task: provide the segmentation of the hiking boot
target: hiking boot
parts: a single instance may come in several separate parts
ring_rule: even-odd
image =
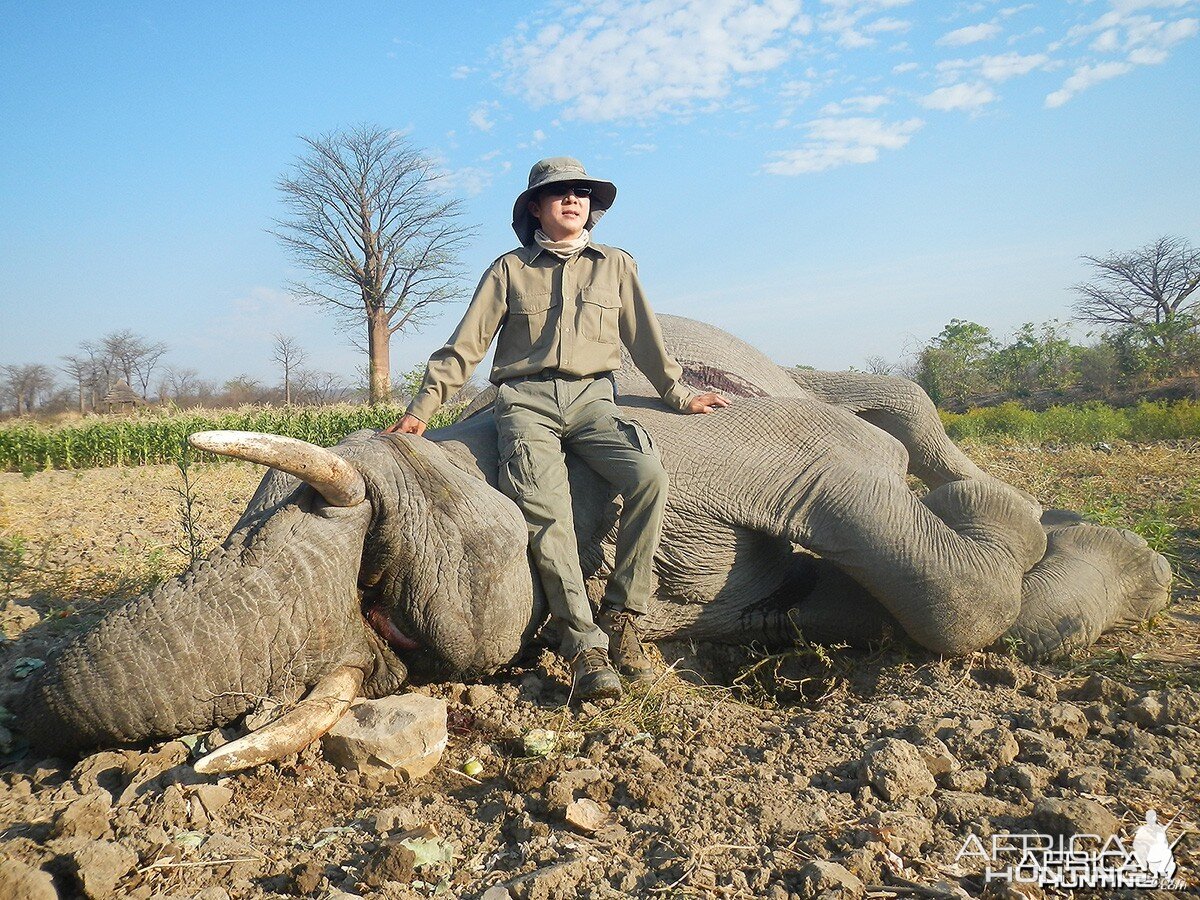
[[[609,663],[608,656],[603,648],[590,648],[582,651],[573,660],[573,679],[572,696],[578,700],[592,700],[607,697],[621,697],[622,687],[618,676]]]
[[[596,620],[598,627],[609,636],[609,656],[618,672],[637,683],[649,683],[655,679],[654,667],[640,640],[635,627],[636,614],[623,610],[617,610],[608,606],[603,606]]]

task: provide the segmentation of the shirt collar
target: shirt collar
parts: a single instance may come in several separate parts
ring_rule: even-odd
[[[532,264],[535,259],[541,254],[545,252],[541,246],[535,242],[521,248],[519,252],[523,260],[526,265]],[[606,258],[607,254],[601,245],[589,240],[589,243],[579,252],[584,253],[590,251],[602,258]]]

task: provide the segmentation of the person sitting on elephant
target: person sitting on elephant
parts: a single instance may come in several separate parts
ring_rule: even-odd
[[[729,405],[718,392],[695,393],[681,382],[682,369],[664,348],[660,327],[639,283],[635,261],[625,251],[593,242],[591,231],[616,198],[615,184],[589,176],[578,159],[557,156],[536,162],[514,206],[512,225],[523,246],[498,257],[484,273],[466,313],[448,342],[431,356],[420,388],[404,415],[386,431],[422,435],[432,414],[467,381],[495,338],[498,344],[490,380],[499,387],[494,409],[498,433],[501,489],[520,506],[528,525],[529,545],[552,612],[562,630],[560,652],[573,663],[573,696],[582,699],[621,695],[621,684],[609,661],[635,682],[654,677],[633,621],[647,609],[666,499],[667,475],[646,431],[615,407],[612,372],[620,366],[621,344],[669,407],[684,413],[708,413]],[[564,448],[572,451],[621,493],[622,505],[615,560],[599,615],[595,618],[585,590],[574,529]]]

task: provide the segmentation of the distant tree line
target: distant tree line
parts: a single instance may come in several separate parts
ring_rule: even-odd
[[[917,381],[938,405],[959,409],[986,400],[1030,398],[1040,394],[1078,394],[1080,398],[1110,399],[1143,391],[1173,379],[1197,376],[1200,366],[1200,252],[1178,237],[1163,237],[1147,246],[1128,254],[1084,258],[1094,270],[1092,280],[1073,286],[1075,320],[1098,329],[1087,344],[1070,340],[1070,322],[1024,323],[1008,341],[999,341],[985,325],[955,318],[917,352],[909,366],[891,366],[877,358],[866,360],[867,371],[897,371]]]
[[[0,365],[0,414],[7,416],[76,412],[81,414],[110,412],[105,400],[116,387],[126,397],[122,384],[142,403],[160,406],[223,408],[248,404],[271,405],[316,405],[359,400],[365,396],[365,380],[355,384],[334,373],[303,366],[307,355],[293,337],[275,334],[271,357],[278,367],[280,381],[272,384],[243,374],[223,382],[202,378],[196,369],[168,364],[168,346],[127,329],[106,334],[98,340],[81,342],[78,351],[61,357],[57,367],[46,364]]]

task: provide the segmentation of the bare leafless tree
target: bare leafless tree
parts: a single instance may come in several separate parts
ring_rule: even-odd
[[[49,367],[39,363],[19,365],[5,365],[2,370],[6,391],[14,401],[15,414],[19,416],[33,411],[38,404],[54,387],[54,377]]]
[[[472,229],[463,226],[461,202],[448,197],[440,183],[443,176],[430,158],[412,146],[402,134],[373,126],[363,125],[318,136],[301,138],[308,149],[277,184],[291,217],[276,221],[276,235],[299,263],[313,274],[312,281],[292,284],[295,295],[304,301],[332,306],[350,323],[366,324],[371,404],[386,402],[390,396],[390,338],[394,333],[418,328],[440,304],[460,298],[463,292],[458,256]]]
[[[1078,317],[1085,321],[1134,333],[1158,352],[1166,363],[1175,363],[1181,349],[1194,339],[1199,320],[1196,314],[1200,283],[1200,251],[1180,237],[1164,236],[1141,249],[1125,254],[1114,254],[1103,258],[1087,256],[1082,257],[1094,268],[1093,281],[1075,285],[1073,290],[1079,296],[1074,308]]]
[[[276,333],[273,337],[273,360],[281,365],[283,377],[285,405],[290,406],[293,401],[292,385],[294,373],[306,358],[306,354],[294,337]]]
[[[85,397],[90,393],[92,400],[91,407],[94,408],[97,383],[100,375],[93,355],[86,352],[61,356],[63,363],[59,368],[75,383],[77,390],[78,410],[81,415],[86,412]]]
[[[169,397],[179,405],[193,397],[200,382],[197,370],[185,367],[168,367],[163,374],[159,387],[160,399],[164,400]]]
[[[98,361],[100,369],[106,377],[100,390],[105,393],[113,384],[118,374],[131,387],[140,386],[143,399],[148,399],[149,386],[155,370],[168,348],[165,343],[152,341],[128,328],[105,335],[97,346],[85,341],[80,347]]]

